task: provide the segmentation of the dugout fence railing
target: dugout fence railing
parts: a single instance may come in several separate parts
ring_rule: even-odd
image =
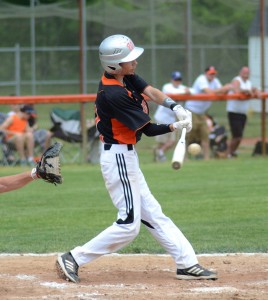
[[[94,102],[96,98],[96,94],[74,94],[72,95],[45,95],[23,96],[0,96],[0,105],[25,104],[44,104],[67,103],[80,103],[81,105],[80,109],[83,109],[83,104],[87,103]],[[214,94],[197,94],[191,95],[187,94],[181,95],[168,95],[173,99],[177,101],[185,101],[190,99],[197,101],[225,101],[229,99],[236,99],[242,101],[252,99],[244,94],[226,94],[222,95]],[[262,110],[261,113],[261,131],[262,152],[263,156],[266,155],[266,99],[268,99],[268,93],[262,92],[260,98]],[[86,127],[86,121],[84,115],[81,120],[81,131],[83,132]],[[84,147],[86,145],[86,141],[82,141],[82,146]],[[82,152],[85,153],[86,149],[82,149]],[[150,100],[149,99],[145,97],[146,100]],[[83,134],[83,140],[85,137]]]
[[[0,96],[0,105],[21,104],[34,104],[57,103],[86,103],[95,101],[97,95],[92,93],[93,94],[81,94],[59,95],[45,95],[23,96]],[[185,101],[189,99],[199,101],[225,101],[229,99],[235,99],[243,101],[243,100],[247,100],[252,98],[242,93],[240,94],[190,94],[192,95],[186,94],[175,95],[173,94],[167,95],[178,101]],[[267,98],[268,100],[268,92],[262,92],[259,100],[263,101]],[[146,96],[145,97],[146,100],[150,100]]]

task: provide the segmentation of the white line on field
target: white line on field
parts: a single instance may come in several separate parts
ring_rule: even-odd
[[[268,253],[260,253],[256,252],[258,253],[222,253],[202,254],[197,254],[197,257],[207,257],[224,256],[222,257],[229,256],[235,256],[239,255],[246,256],[253,256],[257,255],[264,256],[268,256]],[[16,253],[0,253],[0,257],[11,256],[15,256],[13,257],[20,256],[28,256],[32,257],[36,256],[39,257],[56,256],[59,254],[64,254],[62,253],[40,253],[42,254],[34,253],[24,253],[20,254]],[[147,256],[155,256],[166,257],[170,257],[170,255],[166,254],[122,254],[115,253],[111,254],[104,255],[106,256],[116,256],[129,257],[142,256],[140,257]]]
[[[190,289],[191,292],[204,293],[214,293],[231,292],[237,292],[238,290],[238,289],[231,287],[201,287],[199,288],[194,288]]]

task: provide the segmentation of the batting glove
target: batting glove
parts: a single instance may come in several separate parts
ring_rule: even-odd
[[[191,131],[192,129],[192,113],[188,110],[186,109],[187,118],[183,121],[188,121],[188,126],[187,124],[186,129],[187,133]]]
[[[181,121],[188,119],[189,119],[189,113],[191,114],[188,110],[184,109],[181,105],[177,105],[175,106],[174,106],[173,110],[175,113],[178,120]]]
[[[172,124],[174,130],[183,130],[181,129],[185,127],[186,129],[186,131],[187,133],[191,131],[192,127],[191,121],[189,124],[189,121],[185,120],[183,121],[179,121]]]

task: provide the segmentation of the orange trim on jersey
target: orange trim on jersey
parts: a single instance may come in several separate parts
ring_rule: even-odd
[[[137,131],[141,129],[149,123],[152,121],[149,121],[147,122],[139,128],[135,131]]]
[[[101,80],[104,85],[118,85],[124,87],[123,83],[120,82],[114,78],[110,79],[106,77],[103,75]]]
[[[129,97],[132,98],[132,96],[131,92],[127,89],[126,90],[127,92]]]
[[[111,119],[113,135],[113,138],[119,142],[119,144],[136,144],[136,132],[130,129],[116,119]]]
[[[94,108],[96,117],[95,118],[95,124],[97,125],[100,120],[100,118],[97,112],[96,106],[96,104]]]

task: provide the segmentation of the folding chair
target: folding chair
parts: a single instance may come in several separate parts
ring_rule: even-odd
[[[226,130],[224,126],[220,125],[210,116],[210,117],[213,122],[213,128],[212,126],[211,131],[209,134],[209,140],[212,157],[217,158],[227,158],[227,148],[228,148],[227,144],[227,140],[228,138]]]
[[[5,140],[5,134],[2,132],[0,132],[0,144],[2,156],[1,159],[0,164],[4,166],[13,166],[17,164],[18,160],[15,154],[16,152],[16,150],[13,144],[9,143]],[[7,114],[3,113],[0,113],[0,124],[2,124],[5,120],[7,118]]]
[[[53,134],[53,138],[58,138],[71,144],[75,149],[72,153],[71,162],[80,162],[81,158],[81,147],[82,139],[80,121],[80,110],[66,110],[58,108],[55,108],[51,110],[50,116],[53,126],[50,130]],[[98,133],[95,126],[94,122],[92,122],[87,130],[87,141],[88,161],[92,163],[97,163],[99,160],[99,151],[98,147],[99,143]],[[68,161],[66,156],[66,152],[62,151],[61,155],[63,161]]]

